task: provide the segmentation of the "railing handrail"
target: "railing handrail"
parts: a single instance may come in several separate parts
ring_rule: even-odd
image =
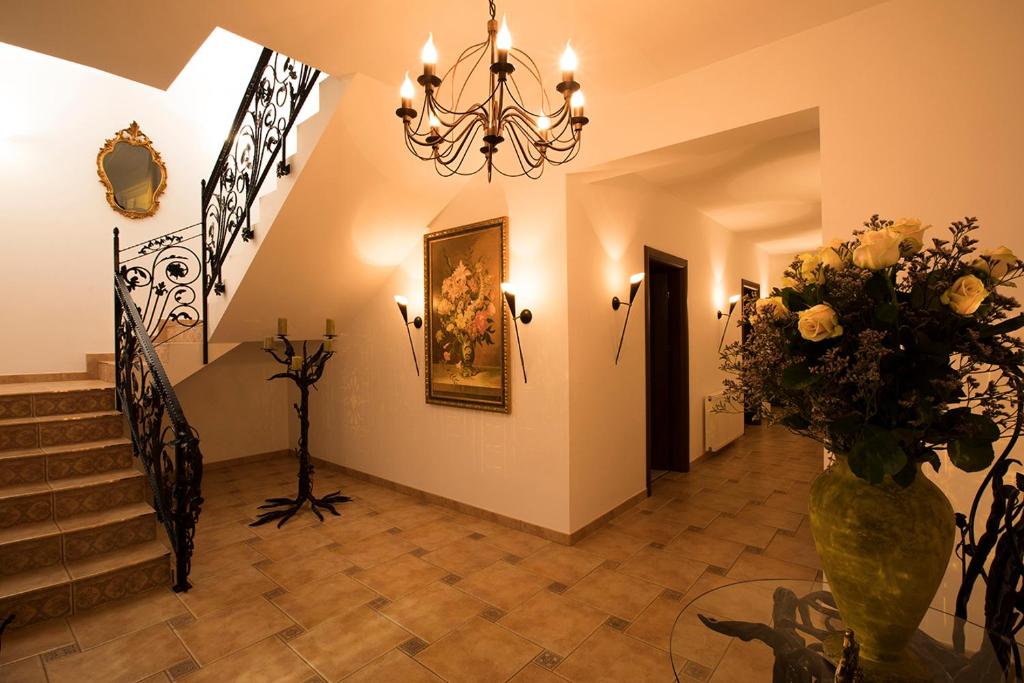
[[[204,207],[208,204],[217,183],[226,165],[226,160],[233,146],[235,139],[249,108],[260,82],[262,73],[273,53],[272,49],[264,47],[259,57],[240,104],[237,110],[227,137],[202,192],[202,206]]]
[[[143,356],[156,378],[156,386],[164,403],[168,416],[174,427],[176,433],[181,434],[184,428],[191,435],[191,428],[185,418],[179,402],[143,322],[137,307],[126,287],[120,273],[114,272],[114,287],[121,306],[131,322],[135,334],[138,340],[141,352]],[[118,386],[117,390],[121,393],[122,387]]]

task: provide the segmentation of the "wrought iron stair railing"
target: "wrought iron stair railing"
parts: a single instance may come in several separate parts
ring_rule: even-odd
[[[158,520],[166,531],[175,558],[174,591],[188,591],[195,531],[202,504],[201,487],[203,461],[197,434],[187,421],[154,346],[144,316],[148,314],[133,299],[130,289],[131,276],[126,276],[128,270],[120,265],[119,235],[115,227],[114,236],[115,267],[113,275],[115,380],[117,405],[127,418],[134,453],[143,466],[152,494]],[[176,263],[168,254],[176,249],[177,241],[156,249],[153,262],[167,268],[167,264]],[[174,300],[174,293],[157,298],[164,301]],[[154,291],[160,285],[153,285],[150,271],[149,290]],[[132,272],[143,271],[138,265]]]
[[[127,415],[135,454],[142,462],[153,493],[157,516],[166,530],[176,559],[174,590],[187,591],[196,525],[201,507],[202,456],[196,431],[188,424],[156,350],[159,346],[201,325],[203,364],[209,361],[208,301],[210,294],[224,294],[223,265],[238,236],[245,242],[253,237],[251,209],[272,167],[279,178],[290,173],[285,142],[319,77],[320,71],[266,48],[260,54],[224,144],[209,177],[201,183],[201,212],[199,222],[128,247],[120,247],[118,230],[114,230],[114,287],[116,391],[118,407]]]
[[[259,58],[227,137],[209,178],[201,184],[202,209],[201,220],[205,271],[203,275],[203,321],[207,321],[207,302],[210,293],[224,294],[223,265],[237,237],[248,242],[252,237],[251,208],[271,169],[275,167],[278,178],[291,172],[287,159],[286,139],[321,72],[265,47]],[[208,362],[208,325],[203,324],[203,363]]]

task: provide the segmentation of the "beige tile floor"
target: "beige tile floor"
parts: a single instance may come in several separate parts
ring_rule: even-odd
[[[104,681],[434,681],[674,681],[668,648],[673,622],[690,597],[740,578],[816,578],[820,569],[808,528],[806,504],[809,482],[822,467],[821,447],[778,430],[754,428],[724,452],[698,460],[689,474],[670,473],[655,482],[653,495],[570,548],[322,469],[315,476],[319,493],[339,488],[356,499],[323,524],[307,513],[280,529],[247,526],[262,498],[290,493],[295,479],[291,460],[264,461],[208,472],[191,592],[178,595],[164,589],[87,613],[8,633],[0,653],[0,679],[6,683]],[[682,681],[747,682],[751,668],[771,657],[766,647],[733,641],[687,621],[673,647]],[[726,618],[744,618],[751,597],[734,590],[710,605]]]

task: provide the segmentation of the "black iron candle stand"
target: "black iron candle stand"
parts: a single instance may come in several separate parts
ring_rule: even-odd
[[[277,520],[278,529],[300,510],[307,501],[315,515],[323,522],[324,517],[320,510],[325,510],[336,516],[340,514],[334,506],[352,500],[336,491],[319,498],[313,496],[312,475],[314,470],[308,447],[309,414],[308,409],[309,391],[322,376],[327,362],[335,353],[330,348],[334,335],[327,335],[327,342],[322,342],[312,355],[307,355],[307,342],[303,342],[300,363],[294,347],[285,335],[278,335],[285,348],[285,355],[281,357],[272,346],[264,349],[279,363],[288,369],[271,376],[268,381],[276,379],[289,379],[299,387],[300,401],[294,405],[300,422],[300,434],[298,446],[298,491],[295,498],[271,498],[258,508],[265,511],[249,526],[257,526]]]

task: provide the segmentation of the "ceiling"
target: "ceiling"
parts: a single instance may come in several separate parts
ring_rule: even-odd
[[[127,15],[124,0],[0,0],[0,41],[81,63],[165,90],[212,30],[218,26],[318,67],[334,75],[358,72],[397,86],[405,69],[417,69],[419,49],[430,30],[434,33],[442,68],[463,48],[484,38],[488,4],[483,0],[447,0],[441,4],[405,0],[307,0],[293,4],[263,0],[187,0],[171,3],[133,3]],[[787,0],[778,3],[759,0],[648,0],[640,4],[606,0],[509,0],[499,3],[498,13],[507,13],[514,43],[526,49],[551,79],[557,78],[557,59],[567,39],[571,39],[580,57],[579,80],[588,88],[622,92],[637,89],[879,4],[882,0]]]
[[[631,176],[668,191],[724,227],[752,238],[760,249],[769,253],[792,254],[821,244],[821,194],[818,110],[808,110],[664,148],[611,163],[594,173],[606,178]]]

